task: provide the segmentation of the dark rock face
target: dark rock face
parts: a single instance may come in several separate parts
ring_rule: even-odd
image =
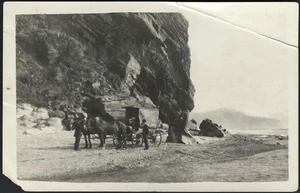
[[[189,112],[187,111],[183,111],[179,117],[170,123],[168,131],[168,136],[166,142],[185,143],[182,141],[182,137],[185,133],[184,127],[185,128],[186,128],[188,120],[189,114]]]
[[[87,113],[91,114],[94,117],[101,116],[99,117],[104,117],[107,112],[106,113],[105,107],[100,98],[96,98],[98,99],[91,99],[87,101],[84,101],[82,104],[82,106],[86,109],[86,113]]]
[[[218,138],[224,137],[224,135],[220,129],[219,131],[218,125],[214,123],[210,120],[208,119],[206,119],[202,121],[199,127],[200,129],[200,133],[202,136],[215,137],[220,137]]]
[[[177,118],[182,111],[191,111],[194,107],[193,97],[194,93],[194,88],[190,78],[190,54],[188,44],[188,22],[181,14],[175,13],[111,13],[109,14],[79,14],[57,15],[17,15],[16,21],[17,71],[17,102],[26,102],[38,106],[46,106],[48,102],[63,101],[68,104],[81,104],[83,96],[92,99],[105,96],[112,96],[113,100],[121,100],[131,97],[139,99],[143,97],[149,98],[160,110],[160,117],[164,123],[168,123]]]

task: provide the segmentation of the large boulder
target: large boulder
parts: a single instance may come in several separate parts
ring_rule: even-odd
[[[29,104],[23,103],[25,104],[18,104],[17,109],[17,122],[19,127],[28,129],[31,128],[35,128],[35,125],[41,121],[49,118],[47,109],[43,108],[38,108]]]
[[[189,121],[187,127],[188,129],[192,129],[197,130],[198,128],[197,129],[197,124],[193,123],[195,122]]]
[[[192,145],[193,144],[198,144],[197,139],[192,136],[183,135],[182,138],[183,143],[186,144]]]
[[[115,120],[113,116],[112,116],[106,111],[105,106],[102,101],[101,98],[97,98],[93,99],[87,100],[83,102],[83,106],[86,110],[86,114],[87,113],[91,114],[91,116],[96,117],[100,116],[101,117],[105,120],[107,121],[111,121]]]
[[[187,111],[183,111],[181,115],[179,115],[177,119],[176,119],[172,122],[169,124],[168,135],[166,142],[184,143],[184,141],[182,139],[182,138],[185,133],[185,129],[187,124],[189,112]]]
[[[52,117],[48,119],[47,122],[48,127],[54,128],[55,131],[61,131],[65,128],[64,127],[62,123],[62,119],[60,118],[54,117]]]
[[[39,108],[35,106],[29,104],[24,103],[18,104],[17,111],[17,120],[18,128],[22,130],[26,130],[22,133],[32,135],[47,133],[50,133],[63,130],[64,128],[62,124],[62,121],[65,117],[65,113],[62,111],[56,110],[48,112],[49,111],[45,108]]]
[[[39,119],[48,119],[49,117],[48,110],[45,108],[37,108],[37,109],[32,111],[31,114],[31,115],[34,120]]]
[[[49,117],[58,118],[64,119],[65,117],[65,113],[63,111],[57,110],[52,110],[54,111],[49,111],[48,113]]]
[[[201,131],[200,130],[200,135],[204,136],[213,137],[224,137],[224,135],[220,129],[219,129],[218,125],[214,123],[210,120],[208,119],[206,119],[202,121],[199,127]]]
[[[29,117],[33,110],[33,108],[30,104],[24,103],[20,103],[22,104],[18,104],[17,109],[17,118],[25,119],[24,118],[24,116]]]
[[[52,133],[62,131],[65,129],[62,123],[62,119],[57,117],[51,117],[47,119],[40,119],[36,124],[36,125],[28,127],[27,128],[23,133],[23,134],[32,135],[43,134],[48,133]]]

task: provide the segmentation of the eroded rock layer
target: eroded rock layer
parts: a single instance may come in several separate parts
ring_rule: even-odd
[[[194,107],[193,97],[194,93],[194,88],[190,78],[190,53],[188,45],[188,22],[180,13],[110,13],[108,14],[77,14],[55,15],[17,15],[16,20],[17,70],[17,102],[24,102],[39,106],[45,106],[50,103],[80,104],[84,98],[102,98],[105,103],[111,104],[117,101],[130,101],[135,100],[140,103],[156,106],[160,109],[160,117],[164,123],[168,123],[175,119],[184,110],[191,111]]]

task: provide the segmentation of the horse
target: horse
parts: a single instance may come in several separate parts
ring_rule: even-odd
[[[70,123],[72,130],[76,130],[75,131],[74,137],[78,139],[76,140],[79,146],[81,134],[83,134],[85,139],[85,147],[83,148],[91,148],[92,146],[90,138],[90,134],[95,134],[92,132],[93,130],[88,129],[86,125],[86,120],[84,115],[80,113],[76,115],[76,118],[70,120]]]
[[[106,135],[112,135],[116,134],[117,136],[118,144],[116,148],[118,149],[122,147],[122,146],[125,147],[126,137],[128,126],[126,125],[122,122],[121,121],[109,120],[108,121],[103,119],[103,118],[99,116],[95,118],[96,120],[95,125],[95,129],[99,136],[100,140],[100,148],[101,146],[103,150],[104,149],[106,148],[105,138],[106,140]]]
[[[117,136],[118,144],[117,149],[118,149],[125,145],[125,141],[127,126],[123,123],[120,121],[111,120],[107,121],[105,120],[101,117],[91,117],[87,120],[85,120],[85,116],[81,113],[76,114],[78,117],[74,122],[72,125],[73,129],[75,129],[75,133],[76,133],[76,129],[80,130],[80,132],[84,135],[85,141],[85,148],[92,148],[92,144],[90,139],[90,135],[92,134],[96,134],[98,135],[100,139],[100,143],[99,147],[100,147],[105,150],[106,146],[105,140],[106,136],[107,135],[112,135],[116,134]]]

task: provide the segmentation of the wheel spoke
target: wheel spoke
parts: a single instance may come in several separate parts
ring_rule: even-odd
[[[156,131],[155,132],[150,134],[148,137],[149,141],[149,145],[153,147],[159,147],[160,143],[161,145],[162,138],[161,133]]]

